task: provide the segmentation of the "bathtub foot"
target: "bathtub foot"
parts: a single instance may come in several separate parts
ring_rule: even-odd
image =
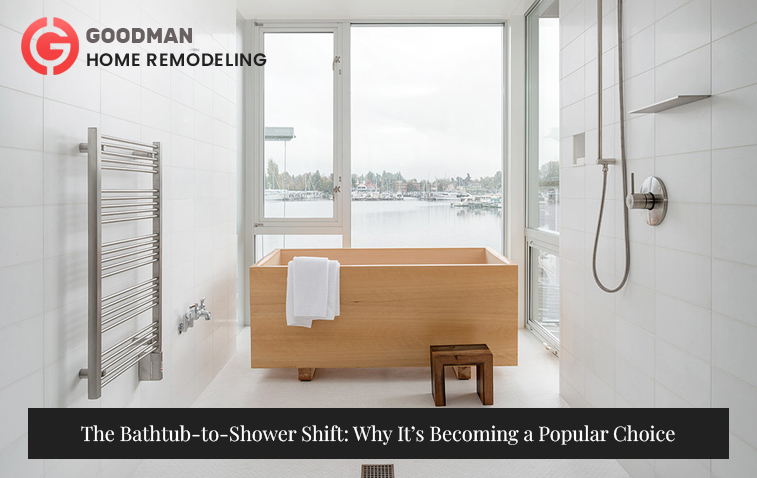
[[[472,373],[472,366],[460,366],[458,367],[453,367],[456,377],[460,380],[467,380],[471,379]]]
[[[316,368],[298,368],[298,377],[300,381],[311,381],[313,377],[316,370]]]

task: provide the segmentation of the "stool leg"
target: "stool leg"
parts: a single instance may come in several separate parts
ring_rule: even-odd
[[[432,376],[432,395],[436,406],[445,406],[446,404],[445,390],[444,365],[436,360],[432,360],[431,368]]]
[[[485,361],[477,365],[477,392],[483,405],[493,405],[494,402],[493,397],[493,359],[489,356]]]

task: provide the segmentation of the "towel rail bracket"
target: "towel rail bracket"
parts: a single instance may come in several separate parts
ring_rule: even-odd
[[[163,353],[162,352],[153,352],[143,358],[139,361],[139,381],[160,381],[163,377]]]

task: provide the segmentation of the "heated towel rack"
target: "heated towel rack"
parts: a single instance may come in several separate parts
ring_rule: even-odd
[[[88,361],[87,368],[80,371],[80,377],[88,379],[88,399],[99,399],[103,387],[138,363],[139,381],[162,380],[162,339],[161,335],[162,277],[161,271],[162,241],[161,149],[159,141],[151,144],[101,134],[97,128],[88,128],[88,143],[80,143],[79,150],[88,154]],[[148,175],[152,177],[151,187],[131,189],[102,189],[104,171],[115,171],[120,175]],[[145,316],[149,311],[153,316],[149,324],[103,351],[103,335],[130,322]],[[125,227],[114,224],[137,223],[133,230],[138,230],[141,224],[152,224],[149,232],[124,237],[116,236]],[[113,293],[103,296],[103,279],[119,284]],[[148,280],[140,279],[129,284],[127,279],[150,270],[151,274]],[[103,231],[109,233],[107,242],[103,242]],[[127,277],[126,271],[136,271]],[[109,227],[121,229],[107,231]],[[149,184],[149,180],[138,184]]]

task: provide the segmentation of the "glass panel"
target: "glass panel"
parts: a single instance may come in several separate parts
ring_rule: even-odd
[[[266,64],[264,86],[265,91],[264,104],[265,143],[264,150],[265,172],[264,184],[265,196],[264,217],[269,218],[332,218],[334,214],[334,203],[332,199],[334,165],[334,79],[332,65],[334,58],[334,43],[333,33],[264,33],[265,54],[269,60]]]
[[[255,259],[259,260],[275,249],[280,248],[300,249],[311,248],[342,248],[342,235],[256,235]]]
[[[532,294],[532,307],[531,320],[540,326],[545,331],[559,341],[559,263],[558,256],[536,248],[531,248]]]
[[[503,218],[502,211],[502,105],[503,31],[501,26],[486,25],[472,26],[447,25],[443,26],[356,26],[351,29],[352,159],[352,246],[358,247],[427,246],[487,246],[502,251]]]
[[[559,186],[560,164],[559,154],[560,150],[559,57],[559,2],[555,0],[541,1],[527,17],[527,31],[528,117],[527,130],[528,146],[527,167],[529,180],[528,185],[528,204],[527,227],[553,233],[559,232],[559,212],[560,190]]]
[[[538,229],[555,231],[559,231],[559,171],[560,167],[559,156],[560,136],[559,121],[559,19],[543,15],[538,21],[538,61],[539,67],[538,86],[538,135],[539,139],[538,150],[538,202],[539,206]],[[553,9],[549,8],[545,14]]]

